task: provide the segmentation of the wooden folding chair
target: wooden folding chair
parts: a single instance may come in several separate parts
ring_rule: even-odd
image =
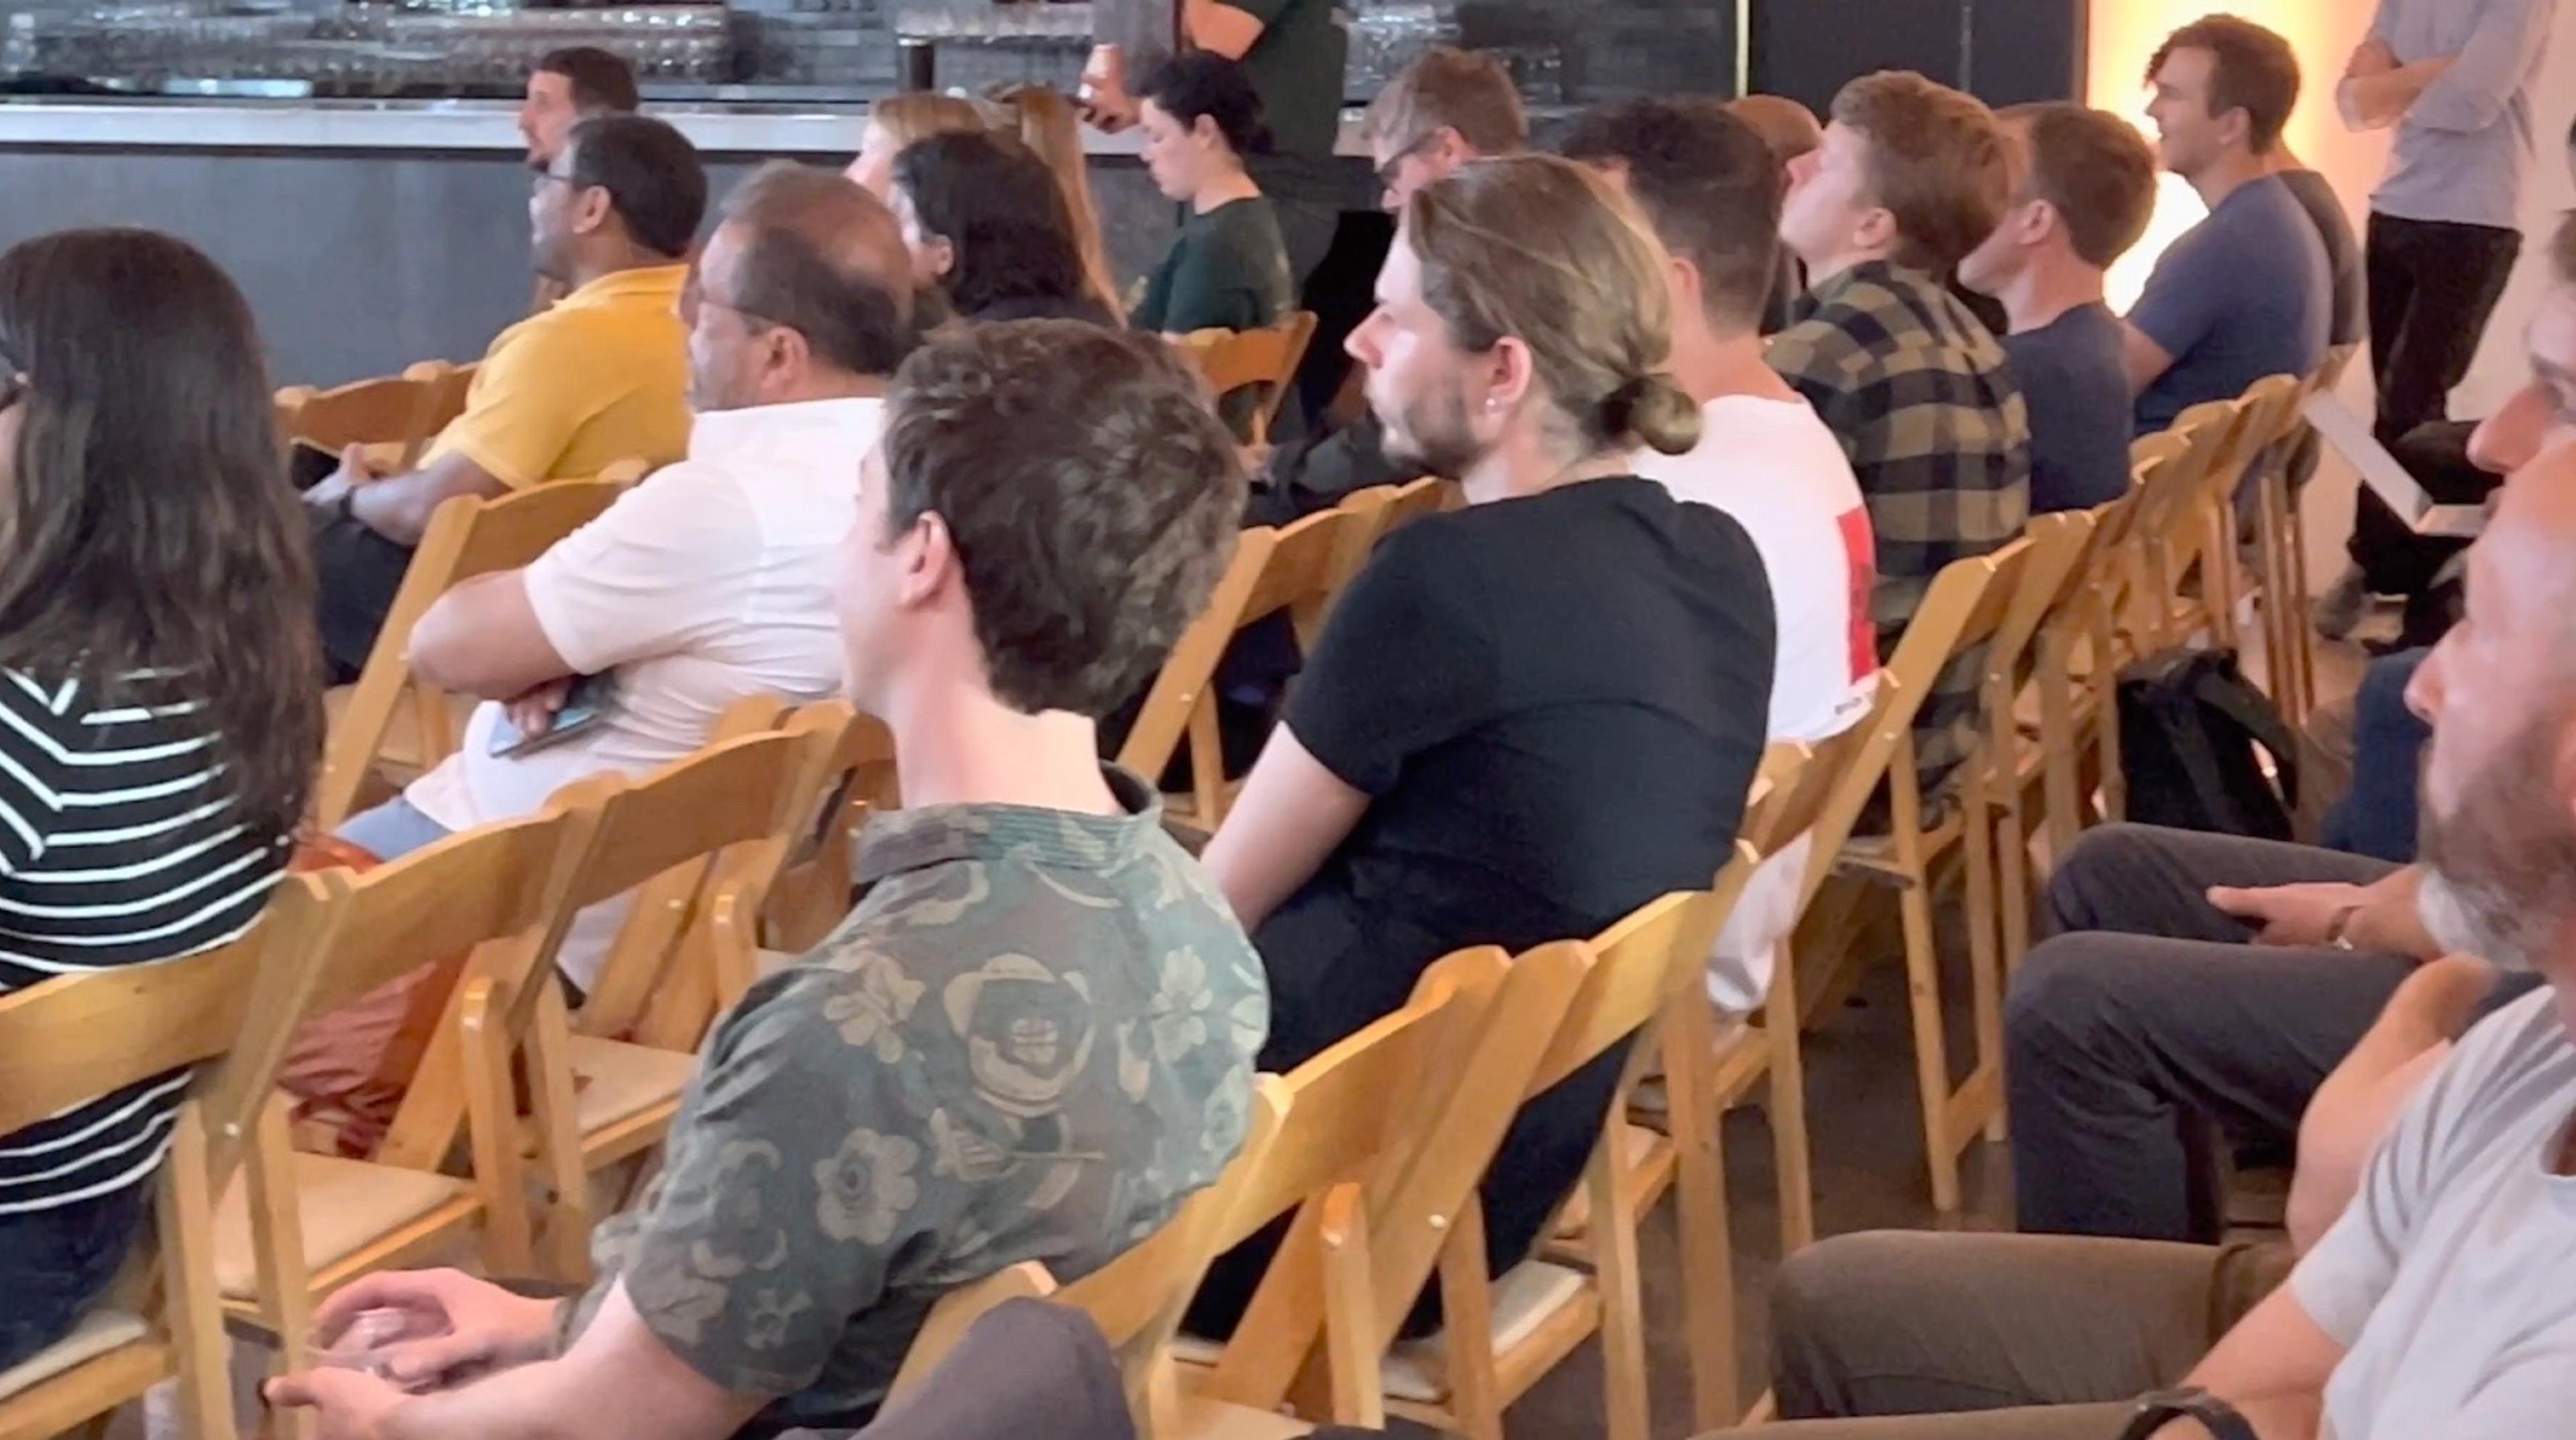
[[[538,816],[466,832],[360,876],[338,869],[287,878],[330,909],[317,963],[302,993],[263,1000],[299,1022],[325,1015],[406,974],[450,956],[471,952],[430,1053],[444,1058],[428,1084],[416,1080],[375,1160],[359,1161],[290,1151],[285,1099],[274,1096],[261,1112],[247,1175],[219,1204],[214,1227],[213,1270],[228,1310],[276,1336],[284,1370],[304,1368],[313,1303],[352,1278],[419,1259],[479,1229],[483,1261],[493,1274],[529,1274],[529,1226],[515,1125],[510,1057],[521,1041],[507,1026],[528,986],[554,984],[539,967],[571,915],[565,899],[588,845],[596,815],[553,807]],[[463,1114],[470,1141],[471,1178],[444,1173],[451,1131],[424,1145],[418,1116],[433,1100]],[[289,1035],[279,1034],[274,1047],[281,1057]],[[244,1057],[274,1067],[276,1057]]]
[[[1264,1165],[1247,1178],[1220,1239],[1220,1252],[1237,1246],[1285,1215],[1296,1215],[1228,1342],[1184,1341],[1182,1433],[1198,1440],[1304,1428],[1320,1421],[1383,1429],[1382,1356],[1394,1333],[1382,1323],[1376,1249],[1388,1225],[1403,1228],[1393,1208],[1427,1147],[1461,1135],[1470,1143],[1440,1163],[1449,1181],[1471,1187],[1506,1128],[1581,976],[1580,958],[1569,953],[1517,970],[1499,949],[1488,947],[1448,956],[1425,972],[1408,1004],[1299,1066],[1284,1082],[1293,1100],[1290,1117]],[[1417,1290],[1435,1263],[1432,1246],[1416,1244],[1410,1264]]]
[[[640,466],[633,473],[590,481],[553,481],[492,499],[452,498],[438,507],[413,557],[360,677],[344,694],[338,692],[315,803],[316,827],[331,830],[347,819],[401,712],[413,716],[419,767],[426,770],[453,752],[458,740],[457,702],[446,693],[415,682],[407,651],[412,630],[440,596],[470,578],[529,565],[555,543],[598,516],[627,488]]]
[[[2239,402],[2246,408],[2244,445],[2250,457],[2247,478],[2255,484],[2257,529],[2255,585],[2259,589],[2263,619],[2267,691],[2292,727],[2300,726],[2314,703],[2314,666],[2303,536],[2289,488],[2288,441],[2307,425],[2300,408],[2315,387],[2289,375],[2274,375],[2252,385]]]
[[[0,1134],[6,1134],[165,1072],[205,1062],[179,1107],[166,1156],[152,1181],[154,1224],[114,1286],[59,1342],[0,1374],[0,1435],[42,1437],[70,1431],[129,1402],[163,1380],[176,1379],[182,1428],[193,1440],[230,1440],[235,1433],[229,1360],[213,1251],[214,1202],[238,1173],[274,1077],[292,1012],[256,1002],[305,988],[318,961],[327,901],[313,888],[289,884],[253,931],[220,949],[185,958],[60,979],[0,997]]]
[[[1889,834],[1849,840],[1837,855],[1818,854],[1815,862],[1896,886],[1909,981],[1909,1001],[1933,1199],[1938,1212],[1952,1214],[1959,1206],[1958,1156],[2001,1111],[2001,979],[1991,966],[1970,965],[1976,1055],[1964,1082],[1951,1086],[1933,918],[1933,865],[1966,835],[1965,808],[1952,794],[1930,814],[1919,786],[1912,718],[1945,666],[1991,640],[2003,624],[2031,548],[2026,538],[1983,557],[1954,562],[1937,575],[1886,668],[1895,688],[1881,708],[1887,718],[1904,715],[1899,732],[1873,740],[1854,779],[1874,771],[1873,753],[1884,746]],[[1847,792],[1829,803],[1829,814],[1850,806],[1854,824],[1868,795],[1854,803]],[[1961,780],[1977,762],[1982,738],[1960,768]]]
[[[459,366],[442,359],[414,363],[403,372],[405,378],[426,383],[429,387],[423,424],[424,430],[421,444],[405,459],[404,469],[418,465],[421,454],[449,424],[463,413],[478,366],[475,362]]]
[[[1353,532],[1346,543],[1335,587],[1336,595],[1363,568],[1377,544],[1389,534],[1413,520],[1443,509],[1455,484],[1435,477],[1424,477],[1406,484],[1369,487],[1345,497],[1338,508],[1361,512],[1365,525]]]
[[[1298,311],[1271,328],[1242,331],[1212,329],[1196,331],[1179,338],[1175,345],[1198,369],[1219,401],[1243,389],[1259,387],[1259,406],[1252,418],[1248,444],[1267,444],[1270,428],[1287,397],[1294,392],[1296,374],[1317,327],[1317,316],[1310,311]]]
[[[1181,637],[1156,680],[1120,752],[1118,763],[1152,782],[1163,771],[1176,747],[1186,739],[1191,762],[1193,792],[1186,819],[1211,831],[1221,823],[1229,799],[1213,681],[1227,644],[1242,629],[1283,610],[1291,616],[1301,646],[1310,650],[1317,639],[1352,535],[1370,522],[1361,512],[1336,509],[1307,516],[1283,528],[1261,527],[1241,532],[1234,558],[1206,608]]]
[[[1445,1324],[1438,1337],[1396,1346],[1385,1368],[1390,1413],[1478,1440],[1499,1440],[1503,1410],[1595,1333],[1601,1335],[1607,1436],[1612,1440],[1647,1440],[1649,1420],[1640,1274],[1637,1261],[1631,1162],[1621,1125],[1610,1123],[1593,1149],[1582,1185],[1591,1216],[1592,1271],[1587,1275],[1543,1260],[1527,1261],[1499,1279],[1491,1278],[1480,1205],[1471,1189],[1437,1261]],[[1652,902],[1590,942],[1560,942],[1591,955],[1592,963],[1520,1099],[1525,1105],[1616,1046],[1629,1043],[1626,1067],[1607,1115],[1624,1116],[1635,1081],[1659,1051],[1656,1029],[1685,986],[1703,986],[1706,957],[1756,863],[1750,847],[1742,845],[1711,891],[1677,893]]]
[[[793,843],[813,826],[828,757],[854,719],[847,706],[835,702],[798,711],[781,730],[724,741],[639,779],[600,774],[567,786],[553,800],[558,807],[596,812],[595,832],[565,901],[577,911],[633,892],[635,902],[578,1016],[568,1016],[559,985],[527,986],[520,994],[531,1015],[509,1017],[512,1032],[526,1035],[540,1164],[550,1191],[544,1230],[547,1274],[570,1281],[587,1278],[588,1176],[661,1143],[697,1064],[696,1049],[722,995],[738,996],[756,976],[756,919]],[[695,1020],[669,1044],[630,1040],[655,997],[686,996],[671,1007]]]
[[[362,445],[389,470],[398,473],[410,469],[437,429],[436,414],[444,387],[444,381],[424,366],[415,366],[400,375],[371,378],[324,390],[309,386],[285,387],[273,396],[282,436],[337,455],[351,445]]]
[[[2128,552],[2145,488],[2135,481],[2122,496],[2090,510],[2091,528],[2083,551],[2069,572],[2060,604],[2043,620],[2034,645],[2031,679],[2015,706],[2015,719],[2038,752],[2042,778],[2044,825],[2052,855],[2064,855],[2085,828],[2096,788],[2108,799],[2117,791],[2116,676],[2125,659],[2117,653],[2113,618],[2123,609],[2122,587],[2131,569]],[[2155,455],[2182,444],[2179,439],[2160,438]]]

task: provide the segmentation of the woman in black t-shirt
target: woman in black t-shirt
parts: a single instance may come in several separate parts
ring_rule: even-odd
[[[1670,347],[1664,253],[1626,204],[1585,169],[1548,156],[1482,162],[1413,196],[1378,289],[1379,307],[1350,340],[1391,453],[1463,483],[1469,508],[1414,523],[1389,538],[1335,609],[1271,739],[1205,860],[1264,954],[1274,1008],[1263,1068],[1284,1071],[1400,1005],[1429,963],[1459,948],[1590,937],[1665,892],[1705,888],[1729,856],[1764,739],[1775,634],[1769,588],[1752,542],[1734,521],[1629,473],[1637,444],[1679,454],[1697,441],[1699,410],[1658,368]],[[1536,1102],[1516,1121],[1483,1191],[1496,1271],[1524,1259],[1602,1127],[1622,1057],[1611,1053]],[[1194,1319],[1223,1329],[1248,1295],[1262,1256],[1228,1257]]]
[[[1245,167],[1245,157],[1269,149],[1259,97],[1239,64],[1203,50],[1179,55],[1154,71],[1139,88],[1144,160],[1163,194],[1190,207],[1190,213],[1129,320],[1139,330],[1179,335],[1202,329],[1250,330],[1274,325],[1295,308],[1295,287],[1276,215]]]
[[[188,955],[232,940],[256,922],[280,873],[320,755],[322,678],[305,526],[284,470],[258,339],[242,295],[204,255],[176,239],[144,231],[91,229],[33,239],[0,256],[0,488],[9,517],[0,546],[0,995],[63,977]],[[0,1371],[62,1337],[111,1280],[149,1217],[148,1197],[190,1077],[179,1071],[0,1136]]]

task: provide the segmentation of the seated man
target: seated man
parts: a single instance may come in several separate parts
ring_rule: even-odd
[[[2208,1122],[2254,1143],[2285,1143],[2320,1080],[2348,1050],[2398,982],[2433,950],[2411,916],[2413,873],[2380,861],[2297,846],[2135,827],[2112,827],[2090,833],[2065,856],[2048,888],[2048,919],[2060,934],[2034,948],[2014,976],[2006,1007],[2008,1093],[2019,1221],[2025,1230],[2208,1240],[2220,1234]],[[2553,242],[2554,280],[2528,330],[2532,379],[2481,428],[2473,452],[2498,471],[2516,470],[2568,435],[2576,409],[2576,220],[2567,221]]]
[[[593,46],[574,46],[547,51],[529,74],[516,125],[527,142],[529,167],[542,172],[551,167],[578,121],[595,115],[635,113],[641,104],[633,69],[618,55]]]
[[[2576,1401],[2576,1305],[2562,1279],[2572,1233],[2564,1196],[2576,1179],[2568,1138],[2576,1094],[2576,892],[2576,774],[2562,760],[2576,744],[2576,665],[2565,620],[2576,601],[2576,449],[2559,446],[2508,483],[2496,525],[2471,551],[2470,623],[2446,639],[2416,678],[2415,697],[2435,727],[2427,771],[2421,915],[2441,950],[2477,955],[2544,983],[2471,1027],[2445,1055],[2440,1042],[2484,981],[2433,965],[2342,1076],[2364,1094],[2322,1096],[2367,1130],[2367,1111],[2426,1073],[2343,1202],[2337,1192],[2301,1197],[2294,1211],[2302,1236],[2324,1229],[2282,1286],[2245,1309],[2267,1280],[2242,1250],[2051,1237],[1874,1233],[1826,1241],[1787,1262],[1778,1294],[1776,1392],[1783,1417],[1884,1416],[1779,1428],[1781,1440],[2208,1440],[2212,1437],[2509,1440],[2562,1433]],[[2214,1316],[2245,1312],[2208,1350]],[[2134,1394],[2178,1379],[2185,1389]]]
[[[1396,213],[1414,192],[1476,159],[1521,152],[1528,143],[1528,123],[1522,101],[1507,69],[1491,55],[1435,45],[1403,69],[1370,104],[1363,127],[1386,210]],[[1256,488],[1247,523],[1280,525],[1334,506],[1351,493],[1375,485],[1408,481],[1419,475],[1390,462],[1376,418],[1364,408],[1348,424],[1276,452]],[[1316,342],[1338,344],[1348,333],[1329,337],[1319,330]]]
[[[412,668],[433,685],[482,698],[457,751],[396,798],[347,820],[339,834],[383,859],[394,859],[456,832],[537,812],[562,785],[602,772],[641,774],[701,747],[728,706],[754,693],[821,699],[843,688],[843,656],[831,618],[837,544],[856,514],[850,478],[876,440],[883,383],[910,346],[910,269],[894,217],[856,185],[830,172],[781,164],[759,171],[730,196],[703,260],[695,325],[687,340],[697,418],[686,459],[660,470],[526,568],[483,575],[451,589],[423,618],[412,635]],[[286,1082],[309,1103],[323,1099],[334,1075],[371,1074],[403,1084],[409,1065],[377,1062],[406,1013],[399,996],[380,996],[311,1027]],[[558,957],[567,979],[588,991],[629,907],[612,903],[579,918]],[[378,1123],[383,1103],[361,1104],[340,1085],[341,1125]],[[580,683],[579,729],[536,745]]]
[[[2017,106],[1998,117],[2018,150],[2020,185],[2001,225],[1960,267],[1961,283],[2002,303],[2010,328],[2001,341],[2028,406],[2032,440],[2030,509],[2034,515],[2095,506],[2122,496],[2131,484],[2129,391],[2121,323],[2105,303],[2105,271],[2143,235],[2155,208],[2155,154],[2128,122],[2111,113],[2071,104]]]
[[[1766,731],[1775,628],[1758,552],[1737,521],[1632,474],[1639,445],[1677,454],[1698,440],[1700,412],[1670,379],[1666,255],[1598,174],[1555,157],[1521,156],[1474,164],[1409,199],[1370,320],[1350,342],[1396,452],[1461,483],[1468,505],[1393,532],[1340,600],[1243,790],[1206,852],[1208,867],[1259,944],[1277,1011],[1263,1067],[1284,1072],[1402,1005],[1423,970],[1453,950],[1490,943],[1514,951],[1596,933],[1666,892],[1705,887],[1729,856]],[[1524,1259],[1600,1133],[1622,1056],[1613,1052],[1528,1106],[1483,1184],[1489,1255],[1499,1270]],[[1192,1318],[1203,1334],[1227,1330],[1268,1258],[1247,1246],[1219,1264]]]
[[[1780,234],[1807,265],[1810,289],[1802,319],[1774,338],[1767,357],[1842,442],[1868,506],[1877,554],[1871,609],[1880,659],[1889,657],[1935,575],[1955,560],[1991,553],[2019,537],[2028,516],[2030,432],[2027,409],[1999,343],[1939,281],[1996,228],[2013,179],[2004,139],[1983,103],[1908,72],[1884,72],[1853,81],[1838,96],[1821,147],[1792,163]],[[1928,790],[1964,756],[1974,726],[1981,669],[1972,655],[1944,671],[1915,721],[1920,777]]]
[[[433,441],[418,472],[378,478],[357,446],[344,455],[341,470],[305,492],[314,530],[320,628],[333,684],[353,681],[365,664],[415,548],[439,504],[455,495],[489,497],[557,478],[587,478],[629,459],[657,465],[679,458],[689,439],[687,330],[675,308],[688,270],[682,262],[705,210],[706,180],[693,146],[672,127],[641,116],[603,116],[581,121],[548,169],[536,173],[530,209],[536,269],[574,287],[564,301],[501,332],[476,370],[463,413]]]
[[[2183,410],[2203,402],[2234,399],[2256,381],[2275,374],[2313,375],[2324,360],[2332,316],[2329,261],[2318,228],[2269,161],[2299,95],[2299,65],[2286,39],[2234,16],[2214,15],[2175,31],[2152,59],[2148,75],[2156,93],[2149,107],[2164,164],[2189,182],[2209,209],[2209,216],[2166,249],[2127,319],[2127,369],[2135,401],[2134,430],[2141,435],[2167,428]]]
[[[1784,185],[1790,163],[1816,149],[1822,142],[1822,124],[1804,104],[1788,97],[1758,93],[1741,96],[1726,103],[1730,112],[1759,133],[1779,166]],[[1765,336],[1775,334],[1794,322],[1796,305],[1805,292],[1804,271],[1795,253],[1783,245],[1779,250],[1776,275],[1765,305],[1760,330]]]
[[[1216,1178],[1241,1143],[1267,1007],[1257,958],[1214,887],[1162,828],[1154,792],[1095,760],[1091,718],[1159,664],[1220,573],[1244,490],[1236,449],[1187,370],[1156,341],[1059,320],[979,327],[934,341],[905,364],[886,397],[883,447],[840,478],[857,493],[835,592],[854,702],[892,727],[906,808],[872,826],[858,856],[865,898],[817,952],[756,984],[709,1038],[643,1207],[604,1223],[594,1243],[599,1279],[579,1305],[525,1300],[450,1271],[376,1276],[338,1292],[318,1316],[326,1334],[362,1310],[392,1305],[434,1313],[452,1329],[380,1355],[390,1374],[318,1369],[274,1383],[272,1402],[318,1407],[326,1439],[498,1440],[583,1433],[635,1440],[721,1440],[743,1428],[849,1428],[869,1419],[936,1299],[1023,1259],[1074,1281],[1114,1258]],[[395,1388],[479,1363],[509,1367],[485,1380],[415,1397]]]
[[[1613,102],[1585,111],[1559,146],[1565,154],[1599,168],[1637,202],[1670,253],[1674,340],[1669,369],[1702,411],[1699,445],[1681,457],[1640,450],[1636,467],[1683,499],[1716,507],[1742,524],[1762,557],[1777,621],[1768,740],[1822,741],[1860,722],[1874,698],[1878,659],[1868,608],[1875,564],[1869,517],[1844,450],[1803,398],[1765,363],[1758,325],[1775,273],[1781,173],[1762,137],[1713,98]],[[1710,968],[1712,998],[1729,1016],[1751,1013],[1768,993],[1774,949],[1794,924],[1811,845],[1801,837],[1772,857],[1735,907]]]

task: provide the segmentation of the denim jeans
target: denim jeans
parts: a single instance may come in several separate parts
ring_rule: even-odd
[[[64,1337],[115,1277],[150,1216],[151,1181],[147,1178],[109,1194],[31,1213],[0,1216],[0,1371],[8,1370]]]

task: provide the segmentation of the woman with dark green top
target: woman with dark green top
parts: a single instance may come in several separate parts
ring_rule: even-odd
[[[1190,213],[1130,319],[1136,329],[1179,335],[1202,329],[1254,330],[1276,324],[1295,308],[1295,289],[1276,214],[1245,168],[1245,156],[1266,152],[1270,142],[1258,96],[1240,65],[1210,52],[1184,53],[1158,68],[1139,89],[1143,154],[1152,177],[1165,195],[1190,206]]]

